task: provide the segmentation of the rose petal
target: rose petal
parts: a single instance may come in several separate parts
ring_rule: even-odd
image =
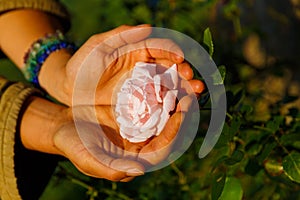
[[[124,126],[120,127],[120,133],[121,131],[123,135],[127,137],[133,137],[137,136],[141,134],[140,130],[137,128],[129,127],[131,128],[127,127],[122,127]]]
[[[177,90],[170,90],[169,92],[168,90],[163,100],[163,109],[167,112],[169,113],[171,111],[175,108],[176,99],[178,92]]]
[[[178,84],[178,78],[177,69],[177,65],[175,64],[174,63],[171,67],[164,72],[163,76],[169,74],[171,79],[172,84],[173,82],[173,87],[167,87],[170,89],[176,89]],[[166,79],[162,79],[163,81]],[[164,86],[164,81],[163,84]]]
[[[138,142],[142,142],[153,136],[157,131],[156,127],[152,128],[154,129],[150,129],[145,132],[140,133],[142,134],[137,135],[132,138],[131,137],[131,141]]]
[[[153,78],[155,91],[157,101],[160,103],[162,102],[162,99],[160,95],[161,87],[161,77],[159,75],[155,75]]]
[[[160,120],[156,127],[157,127],[157,131],[155,135],[158,136],[161,132],[165,126],[170,116],[169,113],[164,110],[163,110],[160,116]]]
[[[132,73],[132,78],[141,77],[139,76],[153,77],[156,72],[156,64],[152,64],[148,63],[137,62],[135,65],[135,66]]]
[[[117,95],[117,103],[115,108],[117,121],[120,126],[120,133],[122,137],[127,139],[131,142],[142,142],[154,135],[159,135],[169,118],[169,112],[175,108],[176,98],[178,91],[176,90],[178,84],[177,67],[176,63],[170,68],[166,70],[163,74],[156,74],[156,64],[152,64],[139,62],[135,66],[132,73],[132,77],[124,81],[119,93]]]
[[[116,120],[117,120],[117,122],[123,126],[128,127],[132,127],[133,125],[132,126],[132,121],[127,118],[123,116],[118,116]]]
[[[177,69],[177,65],[174,64],[171,68],[167,69],[163,74],[158,74],[154,76],[154,82],[158,84],[158,82],[160,83],[160,87],[163,87],[170,90],[175,89],[177,89],[178,81]],[[157,83],[156,81],[157,79]]]
[[[160,117],[161,110],[160,108],[158,109],[153,113],[151,113],[151,115],[147,122],[141,127],[141,132],[145,132],[148,129],[150,129],[154,127],[157,123]]]

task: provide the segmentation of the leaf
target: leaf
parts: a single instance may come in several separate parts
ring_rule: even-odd
[[[289,134],[283,135],[280,139],[280,143],[285,146],[290,146],[296,148],[300,150],[300,134],[298,133],[292,133],[294,134]]]
[[[214,50],[214,46],[212,38],[211,32],[209,28],[206,28],[204,32],[203,41],[204,44],[207,45],[208,49],[209,47],[209,54],[212,58]]]
[[[211,172],[212,172],[220,165],[229,158],[227,157],[229,156],[223,156],[221,157],[213,164]]]
[[[286,175],[293,181],[300,183],[300,153],[296,152],[292,152],[283,159],[283,168]]]
[[[243,190],[240,182],[237,178],[231,177],[227,177],[225,183],[223,191],[219,199],[220,200],[241,200],[243,196]]]
[[[245,91],[242,89],[240,89],[234,96],[234,98],[232,104],[234,105],[238,104],[245,95]]]
[[[277,145],[277,143],[273,141],[268,143],[267,143],[261,153],[257,158],[259,163],[262,164],[263,162],[269,155],[272,151]]]
[[[223,81],[223,83],[222,83],[223,85],[226,75],[226,67],[223,65],[222,65],[218,67],[221,77]]]
[[[218,141],[215,147],[215,148],[219,148],[225,146],[223,145],[228,145],[230,141],[232,141],[234,137],[238,132],[240,129],[240,125],[241,127],[242,122],[239,118],[235,117],[234,117],[231,122],[230,124],[226,123],[224,125],[222,132]]]
[[[219,69],[215,71],[211,76],[213,80],[213,84],[216,85],[220,85],[224,84],[224,82],[226,75],[226,67],[223,65],[222,65],[217,68]]]
[[[272,134],[273,133],[277,132],[280,128],[280,127],[283,123],[284,121],[284,117],[282,116],[275,116],[273,120],[268,122],[267,121],[266,128],[272,130]]]
[[[255,156],[260,153],[263,148],[263,145],[257,142],[258,141],[254,141],[252,142],[246,145],[248,146],[245,147],[245,151],[246,150],[248,155]]]
[[[277,160],[271,159],[269,159],[264,162],[264,167],[267,172],[272,176],[278,176],[282,174],[283,172],[283,170],[282,163]]]
[[[220,196],[221,195],[224,188],[226,178],[226,174],[220,174],[222,175],[215,176],[213,180],[212,186],[211,197],[212,200],[218,200]]]
[[[226,164],[229,165],[233,165],[241,161],[244,157],[244,153],[242,151],[238,150],[234,151],[231,157],[226,160]]]
[[[244,115],[248,115],[252,113],[253,111],[253,107],[249,105],[243,104],[241,108],[240,107],[240,112],[244,114]]]
[[[243,89],[239,89],[236,93],[235,95],[232,91],[230,91],[226,92],[227,98],[227,105],[228,107],[232,107],[238,104],[242,99],[242,97],[243,99],[245,95],[245,91]]]

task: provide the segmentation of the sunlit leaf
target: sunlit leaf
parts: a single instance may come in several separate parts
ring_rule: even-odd
[[[300,183],[300,153],[296,152],[292,152],[283,159],[283,168],[286,175],[292,180],[296,182]]]
[[[222,193],[219,199],[220,200],[241,200],[243,196],[243,190],[239,179],[232,177],[227,177],[226,179],[224,188]]]
[[[264,167],[267,172],[272,176],[277,176],[283,173],[283,170],[282,163],[277,160],[271,159],[264,161]]]
[[[263,148],[263,145],[258,143],[257,142],[256,140],[255,142],[254,142],[247,144],[246,148],[245,149],[247,150],[247,154],[253,156],[258,155],[256,154],[260,153]]]
[[[212,38],[211,32],[209,28],[206,28],[204,32],[203,41],[204,44],[207,45],[208,49],[209,47],[209,54],[212,58],[214,50],[214,46]]]

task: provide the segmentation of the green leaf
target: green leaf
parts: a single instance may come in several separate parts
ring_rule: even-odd
[[[271,159],[269,159],[264,162],[264,167],[267,172],[272,176],[278,176],[283,173],[283,170],[282,163],[277,160]]]
[[[207,45],[208,49],[209,47],[209,54],[212,58],[214,50],[214,46],[212,38],[211,32],[209,28],[206,28],[204,32],[203,41],[204,44]]]
[[[219,69],[215,71],[211,76],[213,80],[213,84],[216,85],[220,85],[224,84],[224,82],[226,75],[226,67],[223,65],[222,65],[217,68]]]
[[[233,105],[237,105],[242,99],[245,95],[245,91],[242,89],[240,89],[234,96],[233,102],[232,103]]]
[[[256,141],[254,142],[252,142],[246,145],[248,146],[245,147],[245,151],[246,150],[248,155],[255,156],[260,153],[263,148],[263,145],[259,143]]]
[[[236,178],[232,177],[227,177],[226,179],[224,188],[220,197],[219,200],[241,200],[243,196],[243,190],[240,182],[241,181]]]
[[[219,175],[214,177],[212,185],[211,198],[213,200],[218,200],[220,196],[221,195],[224,188],[226,178],[226,174],[221,174]]]
[[[300,153],[296,152],[292,152],[283,159],[283,168],[286,175],[293,181],[300,183]]]
[[[272,130],[272,134],[273,133],[277,132],[280,128],[280,127],[283,123],[284,121],[284,117],[282,116],[275,116],[273,120],[268,122],[267,121],[266,128]]]
[[[243,104],[241,108],[240,107],[240,112],[244,114],[244,115],[248,115],[252,113],[253,111],[253,107],[249,105]]]
[[[233,165],[239,162],[243,159],[244,155],[245,154],[241,151],[239,150],[235,150],[237,151],[234,151],[231,157],[226,160],[226,164],[229,165]]]
[[[294,134],[289,134],[283,135],[280,139],[280,143],[285,146],[290,146],[295,148],[300,149],[300,134],[298,133],[292,133]]]
[[[223,81],[223,84],[226,76],[226,67],[223,65],[222,65],[218,67],[221,77]]]
[[[257,158],[259,163],[262,164],[263,162],[269,155],[272,151],[277,145],[277,143],[273,141],[268,143],[264,146],[264,148],[261,153]]]

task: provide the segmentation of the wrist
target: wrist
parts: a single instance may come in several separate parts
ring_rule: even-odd
[[[51,53],[42,66],[38,77],[40,85],[45,91],[60,102],[70,106],[71,105],[71,101],[72,95],[71,90],[68,84],[66,70],[66,65],[72,55],[69,51],[65,49],[61,49],[61,50]]]
[[[32,97],[29,101],[28,107],[25,110],[21,120],[20,129],[21,140],[23,145],[30,150],[34,150],[46,153],[56,154],[61,155],[62,153],[55,147],[54,142],[54,137],[57,131],[61,127],[65,124],[71,121],[71,116],[68,110],[64,107],[53,103],[44,99],[37,97]]]

